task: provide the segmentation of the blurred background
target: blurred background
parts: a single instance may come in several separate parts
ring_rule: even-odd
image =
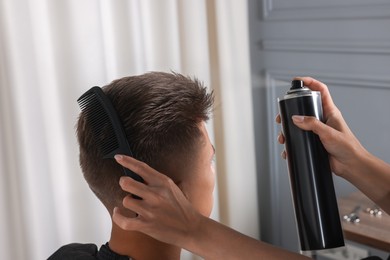
[[[233,226],[254,237],[259,237],[253,125],[249,61],[247,14],[247,3],[242,1],[120,0],[55,0],[0,0],[0,96],[1,100],[0,161],[0,250],[5,259],[45,259],[63,244],[74,242],[104,244],[109,238],[111,221],[105,209],[90,191],[83,178],[78,163],[78,148],[75,136],[75,125],[79,110],[76,99],[89,88],[96,85],[102,86],[120,77],[144,73],[150,71],[174,71],[198,78],[217,93],[217,110],[208,127],[218,152],[218,182],[215,194],[217,202],[212,217]],[[182,259],[191,259],[190,254],[184,254]]]
[[[216,204],[211,217],[248,235],[299,253],[298,240],[285,161],[279,158],[284,146],[276,144],[276,137],[281,128],[273,122],[278,112],[276,98],[284,95],[293,76],[312,76],[328,84],[334,99],[353,130],[369,151],[389,162],[390,94],[390,3],[385,0],[312,1],[308,0],[203,0],[196,1],[176,0],[0,0],[0,250],[4,259],[45,259],[62,245],[74,242],[104,244],[110,237],[110,219],[105,209],[91,192],[83,179],[78,163],[78,150],[74,128],[79,111],[76,99],[93,85],[102,86],[120,77],[145,73],[149,71],[176,71],[199,79],[216,92],[216,110],[207,128],[216,148],[217,188],[215,194]],[[336,193],[342,198],[356,191],[355,187],[335,176]],[[358,243],[352,244],[368,253],[385,256],[387,251]],[[188,252],[183,252],[182,259],[197,259]],[[332,259],[351,259],[335,254]]]

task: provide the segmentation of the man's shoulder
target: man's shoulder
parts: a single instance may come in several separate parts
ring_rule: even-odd
[[[60,248],[49,257],[48,260],[55,260],[59,259],[64,260],[70,259],[75,260],[90,260],[97,259],[97,255],[98,249],[96,245],[94,244],[89,244],[73,243],[71,244],[65,245]]]

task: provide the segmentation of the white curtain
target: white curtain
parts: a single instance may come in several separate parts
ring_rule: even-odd
[[[246,1],[206,0],[198,1],[166,0],[0,0],[0,250],[3,259],[45,259],[61,245],[73,242],[103,244],[109,239],[110,219],[104,208],[88,188],[82,177],[78,163],[78,151],[74,129],[79,110],[75,100],[85,91],[95,85],[104,85],[117,78],[155,70],[180,72],[184,74],[197,77],[216,90],[218,102],[215,117],[209,125],[209,131],[216,144],[219,194],[213,217],[253,237],[258,237],[257,195],[254,157],[251,96],[250,83]],[[183,259],[191,259],[190,254],[183,254]]]

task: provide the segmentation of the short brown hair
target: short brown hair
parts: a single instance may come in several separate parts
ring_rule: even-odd
[[[150,72],[142,75],[127,77],[116,80],[102,88],[104,92],[112,102],[124,127],[127,138],[135,158],[144,162],[159,171],[168,175],[178,165],[190,165],[190,158],[195,155],[201,134],[199,128],[200,122],[208,120],[213,101],[213,92],[209,93],[202,83],[196,79],[192,79],[177,73]],[[81,112],[77,124],[77,135],[80,152],[79,159],[84,176],[91,189],[107,208],[111,211],[114,206],[121,206],[121,202],[125,194],[120,188],[118,182],[123,173],[122,168],[112,159],[103,159],[96,146],[96,142],[87,123],[85,122],[85,116]]]

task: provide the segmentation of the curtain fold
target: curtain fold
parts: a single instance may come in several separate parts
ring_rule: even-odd
[[[228,50],[223,49],[224,41],[239,37],[246,37],[246,2],[212,0],[219,11],[213,14],[221,17],[215,26],[223,30],[223,35],[218,35],[220,42],[215,50],[210,49],[208,7],[206,0],[198,1],[165,0],[161,1],[147,0],[82,0],[0,0],[0,175],[0,251],[5,259],[45,259],[61,245],[72,242],[104,244],[110,236],[110,219],[105,209],[89,189],[81,174],[78,162],[78,148],[75,136],[75,125],[79,111],[76,100],[83,92],[95,85],[102,86],[117,78],[155,70],[174,71],[199,78],[207,85],[224,93],[226,86],[245,96],[235,101],[223,101],[223,109],[231,107],[219,127],[229,127],[235,136],[224,136],[223,140],[229,149],[235,149],[229,140],[236,140],[242,135],[243,143],[254,157],[253,136],[251,125],[250,97],[246,96],[250,90],[247,52],[241,58],[238,49],[247,48],[245,39],[240,46],[228,45]],[[245,213],[252,216],[250,225],[245,217],[238,220],[233,216],[229,216],[243,232],[256,237],[258,226],[256,211]],[[253,204],[256,200],[255,180],[251,180],[252,186],[243,183],[240,187],[228,186],[235,191],[251,191],[246,200]],[[244,165],[245,175],[255,179],[254,159],[250,156],[237,162]],[[228,122],[239,117],[246,118],[244,132],[240,131],[241,123],[235,126]],[[212,86],[212,72],[218,72],[224,86]],[[220,26],[229,20],[232,27],[239,20],[239,28],[233,28],[234,32]],[[235,157],[219,158],[217,146],[217,168]],[[212,218],[219,219],[218,194]],[[211,136],[214,140],[214,120],[207,126]],[[224,57],[215,61],[213,51],[217,51]],[[232,62],[231,67],[221,66],[221,62]],[[237,102],[247,102],[243,110]],[[190,254],[183,254],[183,259],[192,259]],[[221,98],[232,98],[230,89],[228,95]],[[231,176],[228,166],[226,173],[219,173]],[[228,183],[236,180],[228,178]],[[247,224],[237,225],[240,221]],[[220,66],[221,70],[211,66]],[[235,112],[234,118],[228,118]]]

